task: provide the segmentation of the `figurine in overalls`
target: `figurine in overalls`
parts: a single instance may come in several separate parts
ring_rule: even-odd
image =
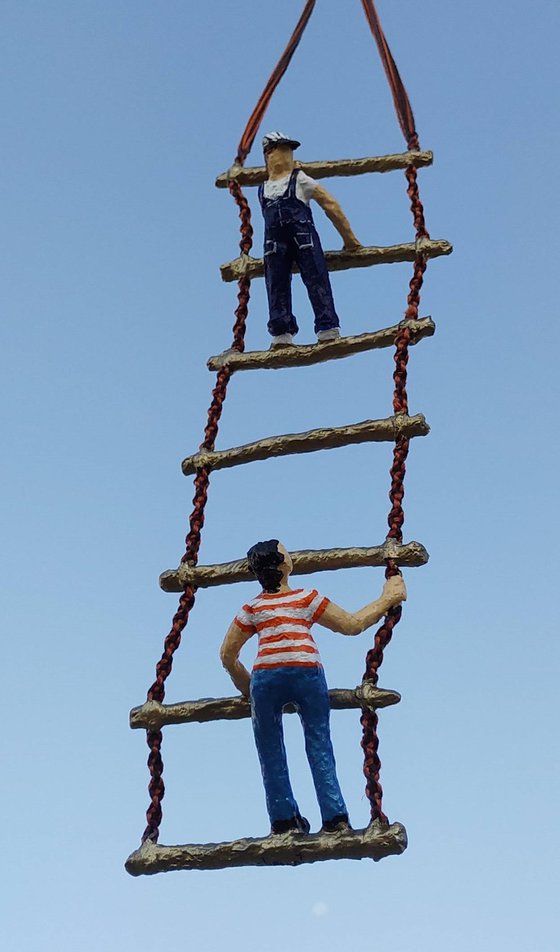
[[[348,813],[338,782],[329,726],[330,708],[329,695],[320,656],[310,630],[314,623],[345,635],[357,635],[376,623],[391,608],[406,599],[406,588],[400,574],[386,581],[381,596],[352,615],[314,590],[292,589],[287,582],[293,565],[289,552],[277,539],[255,544],[247,554],[250,569],[263,587],[261,594],[243,606],[229,628],[220,652],[221,660],[236,687],[251,700],[253,730],[260,763],[272,833],[309,832],[309,823],[301,814],[291,787],[283,738],[282,715],[285,705],[294,704],[304,729],[305,747],[321,812],[323,832],[332,833],[350,828]],[[256,632],[258,636],[258,650],[251,676],[239,659],[241,648]]]
[[[291,345],[299,327],[292,311],[291,285],[292,265],[297,262],[315,317],[314,327],[319,343],[340,337],[340,323],[335,308],[329,276],[319,236],[315,228],[309,203],[312,198],[321,206],[343,239],[345,250],[355,250],[361,247],[340,205],[327,190],[296,166],[292,152],[301,144],[277,131],[263,137],[263,148],[268,176],[266,182],[259,189],[259,196],[264,218],[264,266],[269,309],[268,329],[273,338],[271,347]]]

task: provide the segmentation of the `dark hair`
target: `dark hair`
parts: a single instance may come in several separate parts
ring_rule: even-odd
[[[274,539],[257,543],[246,552],[250,571],[254,574],[262,586],[265,592],[274,593],[279,590],[283,575],[276,567],[284,561],[284,557],[278,550],[278,540]]]

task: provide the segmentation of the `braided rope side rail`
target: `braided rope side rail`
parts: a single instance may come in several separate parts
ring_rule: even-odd
[[[239,145],[235,163],[242,166],[247,157],[274,91],[287,69],[313,10],[316,0],[308,0],[287,47],[274,70],[250,118]],[[147,700],[163,702],[165,695],[165,682],[172,670],[173,656],[180,645],[182,635],[195,602],[196,590],[195,586],[187,586],[182,595],[169,632],[165,639],[163,653],[156,667],[156,678],[147,693]],[[150,801],[146,814],[147,824],[141,840],[157,843],[162,819],[162,802],[165,792],[163,777],[164,766],[161,751],[163,735],[161,730],[147,730],[147,744],[149,749],[148,764],[150,779],[148,789]],[[209,485],[210,468],[202,466],[197,472],[194,484],[193,510],[189,519],[190,530],[186,538],[186,551],[180,562],[197,565]],[[232,371],[225,365],[218,372],[210,406],[201,450],[213,451],[218,433],[219,423]],[[243,276],[238,282],[238,303],[235,313],[232,349],[243,352],[251,282],[249,278]],[[239,244],[242,254],[249,254],[253,241],[250,207],[239,185],[231,180],[227,186],[239,210],[241,240]]]
[[[178,608],[173,618],[171,629],[165,640],[163,654],[156,667],[156,677],[147,694],[147,700],[154,700],[162,703],[165,696],[165,682],[172,669],[173,655],[180,645],[182,635],[195,602],[196,590],[194,586],[187,586],[179,601]],[[163,735],[161,730],[147,730],[147,744],[149,749],[148,764],[150,779],[148,790],[150,802],[146,815],[147,823],[142,839],[157,842],[162,818],[161,803],[165,793],[163,777],[163,761],[161,753]],[[195,489],[192,512],[189,520],[190,530],[186,538],[186,551],[180,562],[197,565],[204,519],[204,513],[208,495],[210,470],[208,466],[198,469],[194,483]],[[231,372],[227,366],[218,372],[210,406],[201,449],[210,451],[214,449]],[[244,351],[244,341],[250,294],[250,279],[242,278],[238,283],[238,303],[235,313],[232,347],[240,352]],[[242,252],[248,253],[252,246],[252,230],[250,209],[240,187],[232,183],[230,191],[238,207],[241,221],[241,234],[240,247]]]
[[[391,90],[398,120],[410,150],[419,150],[420,146],[410,102],[382,29],[373,0],[361,0],[365,13],[378,48]],[[364,773],[366,780],[366,794],[370,803],[372,820],[378,820],[385,824],[389,822],[382,805],[383,790],[380,781],[381,762],[379,757],[378,716],[375,710],[364,710],[361,717],[363,731],[362,746],[364,753]],[[410,441],[402,437],[396,440],[390,474],[391,484],[389,494],[391,509],[388,516],[388,537],[402,543],[402,529],[404,522],[404,482]],[[411,336],[408,327],[402,327],[396,341],[393,403],[394,413],[408,414],[407,369]],[[364,679],[377,683],[379,669],[383,661],[384,652],[402,615],[402,607],[391,608],[375,635],[373,646],[367,654]],[[410,200],[416,239],[429,236],[425,223],[423,207],[420,200],[416,167],[410,166],[404,171],[408,184],[407,193]],[[415,260],[407,300],[406,319],[417,319],[426,261],[421,254]],[[389,578],[398,573],[398,568],[392,560],[388,560],[384,577]]]

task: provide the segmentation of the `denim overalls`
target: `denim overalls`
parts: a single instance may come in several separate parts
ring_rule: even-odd
[[[292,264],[297,263],[315,315],[315,332],[339,327],[339,320],[335,310],[330,282],[323,251],[309,206],[296,197],[297,168],[293,170],[285,194],[275,199],[265,198],[263,184],[259,188],[259,198],[263,212],[265,226],[264,257],[265,276],[269,308],[268,330],[273,337],[287,333],[295,335],[298,331],[298,325],[292,311],[291,286]]]

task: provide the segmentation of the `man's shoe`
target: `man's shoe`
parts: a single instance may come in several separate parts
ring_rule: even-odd
[[[295,817],[289,819],[272,821],[271,826],[271,834],[282,834],[298,829],[297,821]]]
[[[288,819],[273,821],[271,825],[271,834],[283,834],[288,832],[309,833],[310,829],[310,825],[307,819],[298,814],[297,815]]]
[[[306,834],[310,833],[310,825],[309,821],[298,813],[296,818],[298,825],[299,832]]]
[[[287,333],[276,336],[273,336],[270,348],[272,350],[283,347],[288,346],[293,346],[293,335],[288,333]]]
[[[330,820],[324,822],[320,832],[329,833],[344,832],[352,829],[349,822],[348,814],[338,814]]]
[[[317,342],[320,343],[336,340],[340,338],[340,331],[338,327],[335,327],[317,332]]]

